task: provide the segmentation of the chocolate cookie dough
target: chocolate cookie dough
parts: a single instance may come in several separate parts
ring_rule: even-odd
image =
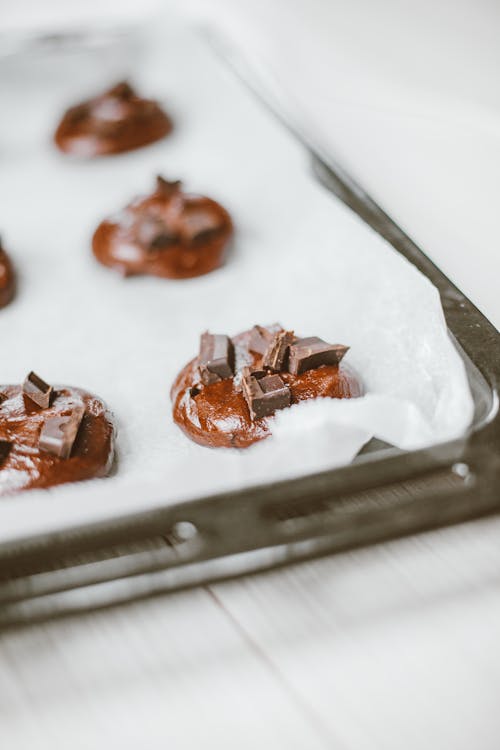
[[[302,338],[276,325],[267,327],[257,326],[232,338],[204,333],[201,338],[199,355],[185,366],[176,379],[171,390],[174,422],[194,441],[204,446],[244,448],[267,437],[271,431],[269,418],[278,410],[307,399],[319,398],[354,398],[362,395],[362,386],[356,375],[342,360],[348,348],[341,345],[331,345],[316,337]]]
[[[15,292],[15,276],[12,264],[6,252],[3,248],[0,239],[0,308],[5,306],[13,299]]]
[[[54,135],[55,144],[63,152],[81,157],[92,157],[129,151],[160,140],[172,130],[172,122],[156,101],[141,98],[126,81],[118,84],[96,97],[72,107],[66,111]]]
[[[210,198],[183,193],[180,181],[169,182],[161,177],[157,177],[156,189],[152,194],[136,199],[118,214],[103,221],[94,233],[92,244],[94,254],[99,262],[125,275],[149,274],[167,278],[178,279],[193,277],[208,273],[221,265],[228,242],[232,234],[232,224],[230,216],[223,207]]]
[[[64,483],[106,476],[112,465],[114,453],[114,429],[111,416],[103,402],[98,398],[79,388],[57,386],[53,388],[34,373],[29,373],[22,386],[10,385],[0,387],[0,496],[32,488],[45,488]]]

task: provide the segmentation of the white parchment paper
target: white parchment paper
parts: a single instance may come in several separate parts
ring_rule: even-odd
[[[472,401],[462,363],[447,335],[436,288],[312,178],[306,154],[232,76],[197,35],[176,20],[148,32],[147,46],[130,39],[112,52],[79,53],[53,60],[3,63],[0,72],[4,102],[0,122],[0,226],[19,273],[19,293],[15,303],[0,312],[1,382],[20,382],[31,368],[50,382],[83,386],[103,397],[115,414],[118,429],[116,474],[109,479],[27,494],[0,503],[4,531],[52,524],[59,518],[72,522],[90,514],[114,512],[160,500],[169,501],[344,464],[374,435],[402,448],[419,448],[464,433],[472,417]],[[255,324],[277,321],[297,332],[351,345],[345,360],[359,372],[368,395],[355,401],[319,400],[278,413],[272,438],[246,451],[210,450],[191,443],[172,421],[168,388],[181,366],[197,352],[200,331],[234,334]],[[150,278],[124,279],[94,262],[89,241],[100,218],[121,208],[136,194],[150,192],[157,172],[169,179],[183,178],[186,188],[220,199],[233,216],[237,233],[226,266],[210,275],[182,282]],[[167,140],[139,152],[86,163],[62,157],[50,146],[51,131],[62,109],[98,87],[103,88],[120,74],[130,74],[140,90],[160,98],[175,120],[177,130]]]

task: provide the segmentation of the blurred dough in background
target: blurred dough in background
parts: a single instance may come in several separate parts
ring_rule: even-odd
[[[496,218],[500,153],[500,89],[497,84],[500,67],[500,5],[492,0],[422,0],[418,3],[402,0],[252,0],[97,0],[69,4],[63,0],[17,0],[0,0],[0,50],[16,30],[81,28],[97,22],[117,25],[144,22],[159,12],[189,12],[196,22],[209,23],[229,33],[246,57],[267,69],[286,94],[291,110],[456,283],[500,327],[500,300],[496,287],[495,264],[499,255]]]

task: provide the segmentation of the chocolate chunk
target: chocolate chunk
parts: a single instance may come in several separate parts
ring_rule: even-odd
[[[12,443],[8,440],[0,439],[0,467],[4,463],[9,454],[12,447]]]
[[[274,334],[263,356],[262,366],[277,371],[281,371],[286,370],[289,349],[294,339],[294,335],[292,331],[281,331]]]
[[[145,249],[155,250],[164,248],[178,241],[178,236],[167,228],[166,224],[156,217],[147,217],[138,223],[136,234],[137,240]]]
[[[260,369],[260,370],[251,369],[251,373],[253,377],[259,380],[264,377],[268,375],[269,375],[269,371]]]
[[[51,417],[46,420],[42,429],[39,440],[39,449],[61,458],[65,459],[69,458],[84,414],[84,410],[83,406],[78,406],[73,409],[69,415]]]
[[[178,242],[178,238],[175,234],[171,234],[166,230],[154,237],[154,239],[150,242],[149,247],[151,249],[162,249],[167,247]]]
[[[9,398],[8,397],[5,393],[4,393],[0,391],[0,405]]]
[[[256,324],[251,330],[249,341],[249,349],[250,351],[264,355],[266,352],[273,337],[273,333],[267,329]]]
[[[182,183],[180,180],[174,181],[169,181],[165,180],[161,175],[157,175],[156,180],[156,192],[160,194],[165,197],[170,197],[177,193],[179,193],[181,189]]]
[[[69,109],[66,116],[70,122],[75,123],[80,122],[86,118],[89,114],[89,105],[86,103],[82,103],[84,104],[77,105]]]
[[[201,246],[212,241],[219,235],[223,228],[219,227],[217,228],[203,230],[194,236],[189,240],[190,245],[195,247],[197,246]]]
[[[290,347],[289,356],[288,371],[293,374],[300,374],[308,370],[317,368],[323,365],[338,365],[349,348],[342,345],[332,345],[327,343],[318,337],[308,337],[296,340]]]
[[[128,99],[132,98],[136,96],[135,92],[128,82],[122,81],[115,85],[106,92],[105,95],[106,96],[112,97],[120,99]]]
[[[276,410],[285,408],[289,406],[291,402],[291,393],[289,387],[286,385],[278,374],[267,374],[261,377],[261,372],[251,372],[250,368],[244,367],[242,373],[242,390],[250,412],[251,419],[253,420],[272,415]]]
[[[202,382],[206,385],[208,385],[233,376],[234,372],[234,363],[235,357],[234,346],[230,338],[225,335],[212,335],[208,331],[202,334],[200,341],[199,364],[199,369]]]
[[[23,391],[24,395],[40,408],[48,408],[50,404],[53,388],[32,371],[28,375],[24,381],[23,386]]]

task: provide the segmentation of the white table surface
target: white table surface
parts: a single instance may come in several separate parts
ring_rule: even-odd
[[[433,748],[441,750],[496,750],[500,744],[498,697],[500,690],[500,519],[487,519],[262,575],[4,634],[0,642],[0,746],[7,748],[248,748],[390,750]],[[209,9],[242,36],[242,45],[252,42],[269,56],[277,74],[292,73],[294,95],[323,123],[322,136],[352,173],[495,323],[500,326],[500,298],[497,293],[498,245],[496,226],[500,156],[500,94],[494,84],[500,68],[499,7],[492,2],[405,2],[258,0],[248,3],[213,0]],[[195,13],[206,12],[209,4],[189,1]]]

